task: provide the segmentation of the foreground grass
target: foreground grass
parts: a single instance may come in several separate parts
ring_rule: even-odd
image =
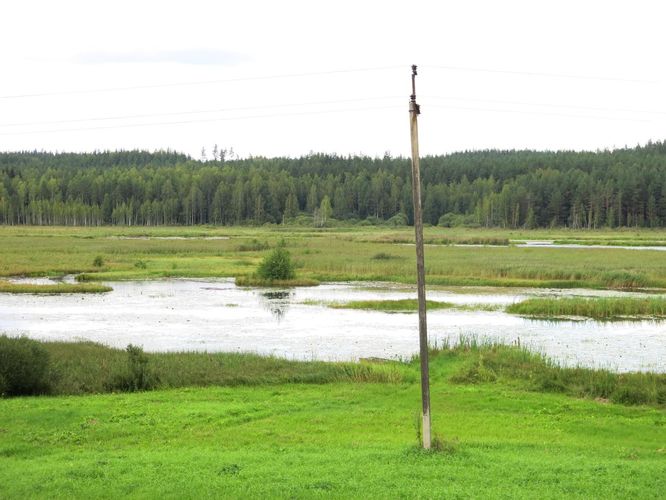
[[[92,281],[174,277],[249,277],[253,275],[264,256],[283,239],[295,262],[299,279],[320,281],[346,281],[357,280],[413,283],[415,279],[414,248],[400,243],[413,241],[413,228],[338,228],[321,230],[275,226],[262,228],[214,227],[127,228],[119,227],[88,228],[0,227],[0,276],[55,276],[71,273],[84,273],[83,279]],[[459,247],[455,246],[427,246],[426,251],[427,280],[430,285],[468,285],[570,288],[574,287],[631,289],[650,288],[666,288],[666,274],[662,252],[594,249],[522,248],[510,246]],[[615,241],[641,243],[666,240],[665,231],[539,231],[473,230],[426,228],[426,238],[430,241],[492,242],[576,238],[582,242],[590,240],[611,243]],[[97,256],[104,262],[100,267],[94,265]]]
[[[469,344],[462,348],[432,354],[432,410],[434,431],[452,445],[448,453],[426,453],[416,449],[415,413],[420,406],[419,386],[416,382],[373,383],[342,381],[320,384],[296,383],[229,387],[185,388],[130,394],[0,399],[0,496],[13,498],[32,497],[253,497],[306,498],[326,496],[341,498],[449,497],[454,498],[661,498],[666,488],[666,456],[663,439],[666,416],[663,409],[623,406],[573,398],[565,394],[535,392],[531,382],[509,368],[527,361],[520,351],[496,347],[494,351]],[[488,367],[497,378],[484,380],[468,376],[476,366]],[[407,365],[417,373],[417,363]],[[509,363],[507,352],[516,358]]]
[[[575,316],[606,320],[634,318],[638,319],[649,318],[662,319],[666,318],[666,299],[661,297],[647,298],[585,298],[575,297],[573,298],[533,298],[509,306],[506,310],[510,313],[535,317],[552,318],[558,318]]]
[[[68,283],[48,284],[27,284],[13,283],[0,280],[0,293],[29,294],[58,294],[81,293],[103,293],[112,291],[111,287],[95,283],[80,283],[72,284]]]

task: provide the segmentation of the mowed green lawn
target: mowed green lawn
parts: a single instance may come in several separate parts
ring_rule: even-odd
[[[0,498],[52,497],[239,497],[436,498],[663,498],[666,491],[666,412],[656,408],[630,407],[558,395],[530,392],[499,384],[461,385],[448,383],[442,371],[435,369],[432,391],[434,429],[454,450],[429,454],[416,447],[416,414],[420,406],[419,384],[355,383],[183,389],[139,393],[67,397],[33,397],[0,400]]]

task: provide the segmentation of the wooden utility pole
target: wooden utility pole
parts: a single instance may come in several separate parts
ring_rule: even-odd
[[[414,211],[414,220],[416,251],[419,329],[422,405],[422,443],[424,449],[431,449],[431,427],[430,404],[429,375],[429,359],[427,332],[425,284],[423,229],[421,202],[421,191],[417,118],[420,113],[420,106],[416,103],[415,80],[417,73],[417,66],[412,64],[412,92],[409,106],[412,156],[412,187]]]

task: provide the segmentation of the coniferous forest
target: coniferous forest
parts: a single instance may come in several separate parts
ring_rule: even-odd
[[[225,160],[223,154],[210,161],[199,161],[175,152],[118,151],[80,154],[36,152],[0,153],[0,223],[7,225],[160,225],[300,223],[326,226],[334,220],[358,223],[405,225],[412,222],[410,160],[402,157],[343,156],[314,154],[299,158],[262,158]],[[479,151],[424,157],[421,161],[425,223],[453,226],[528,228],[545,227],[595,228],[612,227],[666,227],[666,141],[633,148],[593,152]]]

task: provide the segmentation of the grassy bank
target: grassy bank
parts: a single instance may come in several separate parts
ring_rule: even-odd
[[[81,293],[103,293],[112,291],[111,287],[95,283],[78,283],[72,284],[68,283],[48,284],[31,284],[13,283],[0,280],[0,293],[29,294],[58,294]]]
[[[413,373],[398,364],[334,363],[297,361],[246,353],[197,353],[193,352],[145,353],[138,351],[116,349],[90,342],[47,342],[39,344],[48,352],[49,364],[47,375],[49,395],[72,395],[146,389],[161,389],[196,386],[208,386],[269,385],[289,383],[330,383],[338,381],[363,382],[400,382],[413,379]]]
[[[634,318],[639,319],[651,318],[658,319],[666,319],[666,299],[661,297],[645,298],[576,298],[533,298],[511,305],[506,309],[508,313],[544,318],[583,317],[606,320]]]
[[[425,453],[416,448],[415,414],[420,406],[419,382],[409,379],[388,383],[330,379],[329,383],[265,383],[227,387],[185,388],[124,394],[0,399],[0,496],[11,498],[38,497],[233,497],[306,498],[329,496],[341,498],[445,497],[450,498],[659,498],[666,489],[664,435],[666,414],[662,408],[617,405],[604,399],[576,399],[570,390],[535,383],[534,371],[543,372],[543,364],[518,349],[481,346],[469,342],[453,349],[433,353],[431,384],[433,429],[447,444],[445,453]],[[583,372],[564,372],[577,385]],[[250,366],[240,361],[236,372],[247,375]],[[416,361],[405,366],[418,374]],[[310,369],[299,363],[297,371]]]
[[[374,280],[413,283],[415,279],[414,248],[398,242],[413,242],[413,228],[338,228],[321,230],[273,226],[258,228],[216,227],[182,228],[106,227],[100,228],[0,227],[3,244],[0,248],[0,276],[55,276],[71,273],[84,273],[83,280],[152,279],[166,277],[238,277],[242,280],[255,274],[261,260],[283,240],[293,259],[300,279],[322,281]],[[429,284],[486,286],[615,288],[619,289],[666,288],[666,269],[663,265],[663,253],[656,251],[590,249],[522,248],[511,246],[460,247],[443,245],[426,247],[427,280]],[[637,243],[666,240],[665,231],[516,231],[425,228],[428,241],[501,242],[511,240],[576,238],[580,241],[593,240],[612,243],[616,238]]]
[[[344,362],[298,361],[246,353],[198,353],[194,352],[144,353],[140,348],[129,346],[125,351],[90,342],[37,342],[22,338],[23,352],[28,348],[45,350],[43,357],[48,359],[48,367],[44,370],[46,393],[53,395],[71,395],[147,389],[164,389],[195,386],[209,386],[272,385],[288,383],[326,384],[338,382],[411,384],[419,381],[419,364],[416,358],[410,361]],[[562,367],[546,358],[520,347],[480,342],[463,338],[452,346],[445,345],[431,350],[431,365],[436,378],[456,383],[510,383],[531,391],[566,393],[575,397],[602,398],[621,403],[666,406],[666,374],[640,373],[619,374],[604,370]],[[0,358],[7,349],[11,338],[0,336]]]

